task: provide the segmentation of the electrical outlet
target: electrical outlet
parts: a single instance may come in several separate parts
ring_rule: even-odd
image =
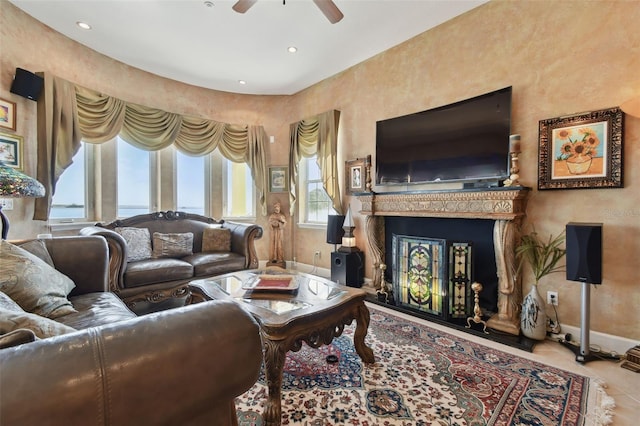
[[[314,256],[318,258],[319,260],[321,257],[321,251],[317,250],[316,252],[315,250]]]
[[[547,304],[558,305],[558,292],[554,291],[547,291]]]

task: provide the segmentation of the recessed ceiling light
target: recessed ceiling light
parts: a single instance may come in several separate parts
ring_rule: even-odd
[[[238,80],[238,83],[242,85],[246,85],[246,81],[244,80]]]
[[[87,23],[81,21],[77,21],[79,22],[76,22],[76,25],[82,29],[86,30],[90,30],[92,27]]]
[[[293,53],[297,52],[297,47],[293,46],[288,47],[288,52]]]
[[[210,8],[214,6],[214,3],[211,1],[205,1],[204,4],[205,6]]]

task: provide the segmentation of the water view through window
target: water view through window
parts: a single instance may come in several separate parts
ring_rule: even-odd
[[[117,217],[128,217],[151,212],[150,199],[150,152],[135,147],[118,137],[117,140],[117,192],[118,202]]]
[[[72,219],[83,219],[87,217],[85,208],[86,204],[85,165],[85,145],[81,142],[81,147],[73,158],[73,162],[62,174],[57,182],[54,196],[52,198],[52,203],[50,213],[50,218],[59,220]]]

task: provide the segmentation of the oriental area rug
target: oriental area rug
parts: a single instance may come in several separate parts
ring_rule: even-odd
[[[610,424],[613,401],[598,384],[589,378],[472,342],[370,306],[371,321],[366,341],[376,355],[376,363],[369,366],[362,363],[353,346],[354,325],[345,328],[344,333],[329,345],[315,350],[304,345],[300,351],[287,353],[283,376],[282,425],[357,425],[361,426],[390,425],[412,426],[551,425],[581,426]],[[262,373],[257,384],[236,400],[240,426],[258,426],[263,424],[261,414],[268,393]],[[333,364],[326,362],[327,355],[336,355],[340,360]]]

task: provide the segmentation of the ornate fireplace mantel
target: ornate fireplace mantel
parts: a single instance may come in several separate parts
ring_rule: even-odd
[[[376,216],[444,217],[453,218],[512,220],[524,216],[525,212],[528,189],[519,187],[515,188],[498,188],[491,190],[484,189],[479,190],[470,189],[445,191],[413,192],[375,193],[359,194],[358,198],[362,204],[361,214]]]
[[[498,276],[498,312],[489,319],[488,326],[517,336],[520,331],[520,309],[522,301],[521,279],[516,272],[515,249],[518,237],[517,230],[525,213],[529,188],[521,187],[505,187],[492,189],[470,189],[415,192],[363,193],[356,195],[362,204],[360,213],[366,215],[366,230],[374,268],[373,283],[376,290],[384,292],[389,290],[384,280],[385,259],[384,216],[427,217],[476,219],[494,219],[494,246]]]

